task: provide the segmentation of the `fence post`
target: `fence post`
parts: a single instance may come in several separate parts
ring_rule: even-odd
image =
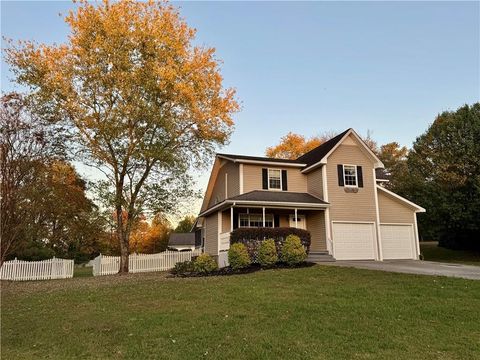
[[[136,252],[129,256],[129,272],[134,273],[136,272]]]
[[[102,275],[102,254],[100,253],[97,258],[98,260],[97,271],[97,275]]]

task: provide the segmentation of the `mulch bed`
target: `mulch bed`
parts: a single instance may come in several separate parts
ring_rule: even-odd
[[[225,267],[208,273],[188,272],[177,274],[170,273],[167,277],[178,277],[182,278],[193,277],[198,277],[221,276],[226,276],[246,274],[264,270],[279,269],[284,269],[301,268],[310,267],[316,264],[308,262],[304,262],[297,265],[293,266],[288,265],[284,263],[278,263],[273,266],[267,268],[263,268],[258,264],[253,264],[246,268],[238,270],[234,270],[229,267]]]

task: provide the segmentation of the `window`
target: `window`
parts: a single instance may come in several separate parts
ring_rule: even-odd
[[[263,227],[263,219],[262,214],[240,214],[239,217],[239,228],[256,227]],[[274,227],[274,219],[272,214],[266,214],[265,217],[265,227]]]
[[[344,179],[344,183],[346,187],[357,187],[357,175],[356,166],[352,165],[343,165]]]
[[[281,170],[277,169],[268,169],[268,189],[282,190],[281,177]]]

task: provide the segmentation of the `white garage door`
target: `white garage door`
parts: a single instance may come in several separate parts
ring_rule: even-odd
[[[338,260],[370,260],[374,259],[375,229],[374,224],[368,223],[340,223],[336,222],[332,224],[333,232],[333,237],[334,257]]]
[[[414,233],[412,224],[401,225],[385,224],[381,224],[380,226],[383,255],[383,259],[414,259]]]

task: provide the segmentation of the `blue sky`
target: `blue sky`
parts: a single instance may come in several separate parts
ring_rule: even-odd
[[[395,141],[408,146],[425,130],[439,112],[480,101],[480,11],[479,2],[175,2],[190,26],[197,28],[197,43],[215,47],[219,58],[223,60],[222,70],[226,86],[235,87],[243,109],[235,116],[236,128],[229,145],[220,151],[262,155],[266,147],[276,143],[280,137],[291,131],[309,136],[332,130],[339,131],[352,127],[362,135],[371,129],[373,138],[380,143]],[[69,2],[1,2],[1,35],[15,39],[28,39],[49,43],[66,41],[68,29],[58,14],[67,12],[73,5]],[[2,91],[10,90],[8,67],[2,62]],[[199,187],[205,187],[208,175],[206,170],[199,180]]]

